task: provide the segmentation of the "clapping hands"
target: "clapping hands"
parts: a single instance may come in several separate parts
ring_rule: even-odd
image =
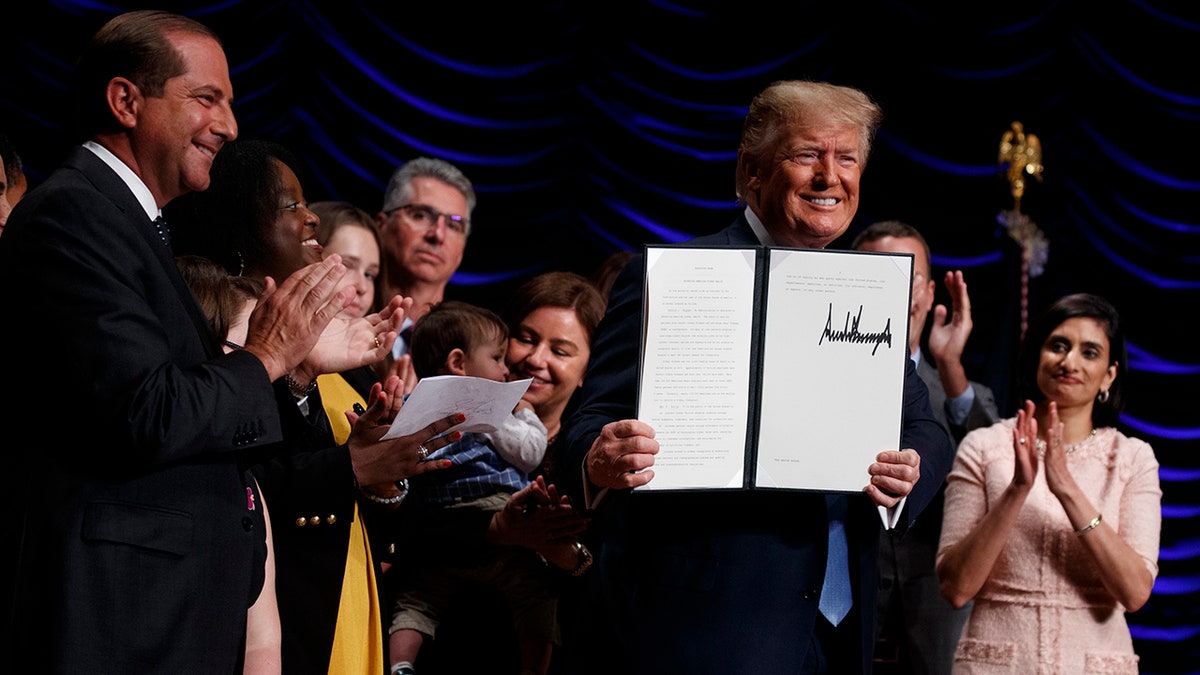
[[[304,361],[306,371],[317,373],[330,373],[341,372],[375,363],[387,357],[402,325],[406,314],[412,303],[412,299],[395,296],[380,312],[354,319],[347,319],[339,315],[331,320]]]
[[[575,509],[566,495],[559,495],[555,486],[547,483],[542,476],[537,476],[529,485],[514,494],[506,506],[494,517],[488,535],[488,540],[495,544],[527,547],[539,552],[565,544],[573,544],[579,535],[587,529],[589,520]]]

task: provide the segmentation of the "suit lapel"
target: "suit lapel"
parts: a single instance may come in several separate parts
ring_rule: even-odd
[[[152,221],[146,217],[141,205],[126,184],[107,164],[88,149],[78,145],[68,156],[66,164],[80,171],[96,188],[104,198],[110,199],[116,208],[120,210],[146,243],[185,307],[209,358],[217,356],[221,350],[210,323],[203,313],[177,267],[171,249],[163,244]]]
[[[946,405],[946,393],[936,369],[928,360],[928,354],[923,353],[917,367],[917,374],[926,385],[928,391],[930,407],[935,417],[943,427],[949,428],[949,421],[945,411]]]
[[[168,247],[163,244],[155,233],[152,245],[166,274],[175,288],[180,300],[187,308],[189,314],[204,346],[206,355],[211,358],[218,355],[221,351],[211,325],[199,306],[194,295],[181,274]]]

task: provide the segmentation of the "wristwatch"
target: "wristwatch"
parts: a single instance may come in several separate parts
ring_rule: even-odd
[[[579,556],[579,561],[576,567],[568,573],[573,577],[579,577],[586,573],[592,566],[594,561],[593,556],[589,549],[581,542],[576,542],[575,548]]]

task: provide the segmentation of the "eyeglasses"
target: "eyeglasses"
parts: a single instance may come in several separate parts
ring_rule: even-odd
[[[436,224],[444,218],[447,229],[454,232],[465,235],[469,229],[470,223],[469,219],[461,215],[445,213],[426,205],[418,204],[407,204],[388,211],[389,215],[397,211],[404,211],[410,224],[417,229],[425,229]]]

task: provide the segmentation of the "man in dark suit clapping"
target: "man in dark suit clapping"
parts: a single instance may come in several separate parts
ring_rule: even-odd
[[[273,382],[298,364],[351,295],[339,260],[328,260],[269,286],[251,322],[244,349],[225,355],[174,263],[167,228],[156,222],[163,206],[183,193],[207,189],[212,158],[237,135],[228,65],[220,41],[207,27],[180,15],[150,11],[119,15],[99,30],[81,56],[75,82],[80,141],[59,169],[20,201],[0,241],[0,311],[10,323],[0,334],[0,370],[5,376],[0,421],[6,468],[7,569],[15,571],[5,585],[1,653],[20,670],[61,673],[241,673],[246,646],[247,610],[264,588],[266,544],[261,495],[236,452],[282,440]]]

